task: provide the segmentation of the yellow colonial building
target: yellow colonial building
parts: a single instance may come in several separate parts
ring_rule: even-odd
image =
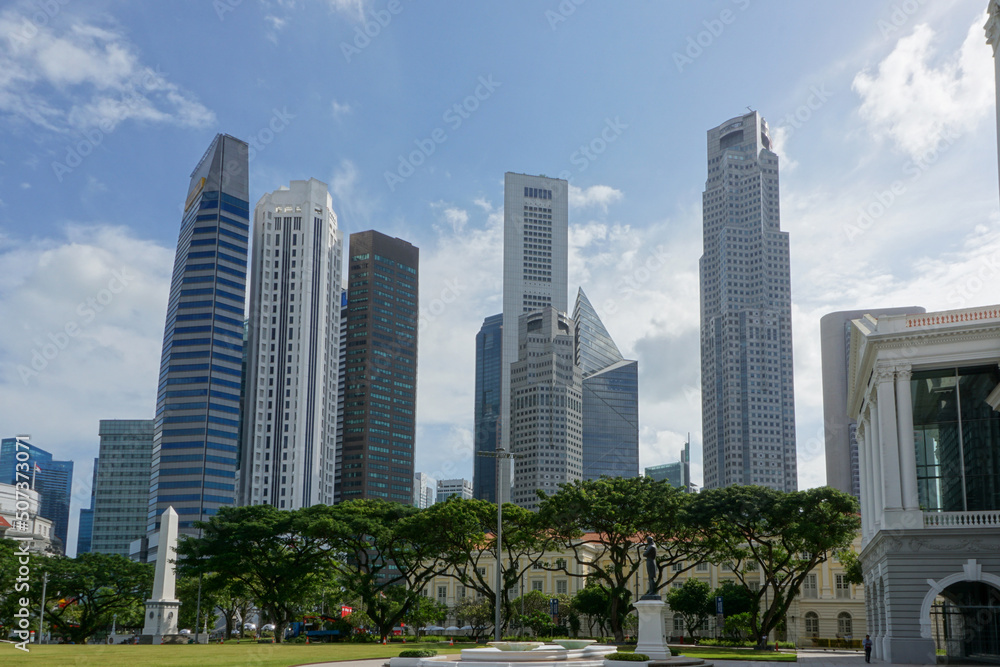
[[[808,576],[786,615],[787,632],[769,638],[793,641],[800,647],[816,646],[819,640],[862,639],[866,625],[864,587],[847,583],[845,567],[833,557],[818,566]],[[572,551],[546,552],[543,560],[554,565],[562,559],[573,576],[538,565],[528,568],[522,577],[519,588],[508,592],[511,600],[531,591],[539,591],[548,596],[567,594],[571,596],[584,587],[592,566],[577,563]],[[739,584],[733,571],[725,565],[702,563],[686,569],[687,563],[673,565],[674,572],[684,570],[668,586],[679,587],[690,577],[705,581],[713,590],[728,580]],[[451,609],[468,596],[476,596],[475,591],[462,585],[457,579],[442,574],[432,580],[425,589],[424,594],[437,600]],[[674,641],[681,637],[689,637],[680,616],[672,613],[668,606],[665,610],[665,628]],[[480,562],[480,572],[488,582],[496,580],[495,559],[485,553]],[[639,568],[633,587],[633,595],[646,591],[647,585],[644,568]],[[711,617],[707,624],[697,632],[702,637],[715,637],[715,620]],[[458,619],[450,613],[445,625],[458,625]],[[852,547],[856,550],[860,545],[860,537]],[[668,591],[661,589],[661,596]]]

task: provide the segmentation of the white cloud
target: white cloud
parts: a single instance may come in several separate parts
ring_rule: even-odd
[[[351,113],[352,107],[347,103],[339,103],[336,99],[332,99],[331,108],[334,117],[338,119],[343,116]]]
[[[619,190],[606,185],[595,185],[584,189],[570,184],[569,187],[569,205],[571,209],[581,209],[593,206],[599,207],[602,211],[607,211],[608,205],[622,199],[623,193]]]
[[[326,0],[333,11],[340,13],[356,21],[362,21],[364,18],[365,11],[369,4],[369,0]]]
[[[942,136],[967,133],[993,106],[993,66],[988,47],[982,37],[983,14],[972,23],[959,50],[935,63],[935,31],[927,24],[918,25],[910,35],[900,39],[891,53],[878,65],[876,75],[866,69],[855,75],[852,87],[863,98],[859,113],[866,122],[873,136],[880,140],[888,138],[899,148],[915,158],[932,149]]]
[[[142,63],[136,48],[125,36],[112,30],[81,21],[64,28],[69,19],[61,16],[44,25],[31,24],[13,8],[0,12],[0,111],[19,117],[51,131],[85,130],[97,127],[106,132],[125,120],[173,124],[185,127],[204,127],[216,121],[214,114],[196,100],[192,94],[171,83],[156,69]]]

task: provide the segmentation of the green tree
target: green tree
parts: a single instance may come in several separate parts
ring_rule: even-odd
[[[698,632],[705,623],[713,609],[713,603],[710,593],[710,586],[703,581],[693,578],[688,578],[681,587],[671,589],[666,596],[666,601],[670,609],[681,616],[685,627],[692,636],[698,636]]]
[[[323,544],[331,567],[343,586],[355,594],[364,603],[364,612],[374,623],[381,638],[385,638],[419,600],[426,584],[435,576],[444,572],[447,565],[441,549],[441,528],[429,514],[411,506],[375,499],[344,502],[334,506],[318,505],[303,509],[303,530],[312,538]]]
[[[436,526],[442,558],[450,567],[446,573],[485,598],[490,606],[495,609],[496,599],[495,569],[485,565],[496,561],[497,508],[495,504],[480,500],[469,500],[453,497],[442,503],[436,504],[424,511],[428,519]],[[510,597],[510,591],[516,591],[525,573],[544,561],[545,554],[555,543],[535,513],[519,506],[507,503],[503,506],[502,557],[502,588],[500,594],[502,610],[501,631],[505,631],[510,621],[520,610]]]
[[[575,594],[572,599],[572,606],[577,612],[586,616],[588,620],[588,633],[593,635],[593,624],[597,624],[601,636],[605,636],[611,607],[611,594],[607,587],[595,579],[588,579],[586,585]],[[627,607],[629,603],[630,593],[626,590],[623,594],[624,599],[619,602],[620,606]]]
[[[849,547],[860,527],[857,501],[850,495],[828,487],[788,493],[759,486],[730,486],[725,488],[708,490],[696,495],[690,510],[719,563],[728,563],[741,586],[751,593],[760,612],[751,614],[750,628],[755,638],[761,638],[779,625],[806,576],[831,555]]]
[[[732,580],[725,580],[711,594],[712,613],[714,613],[714,598],[723,597],[723,612],[726,617],[737,614],[754,611],[758,606],[758,601],[753,591]]]
[[[411,604],[408,611],[403,618],[403,622],[414,628],[424,627],[430,625],[440,625],[445,621],[448,615],[448,609],[447,605],[437,600],[430,597],[420,596],[415,602]]]
[[[845,570],[845,575],[847,582],[856,585],[864,585],[864,579],[861,561],[857,553],[850,549],[844,549],[837,554],[837,558],[839,559]]]
[[[494,619],[494,609],[485,598],[477,599],[466,597],[457,604],[453,610],[458,620],[460,625],[471,625],[473,637],[477,638],[483,635],[488,627],[492,626]]]
[[[35,581],[31,588],[31,598],[35,606],[39,603],[42,591],[41,576],[48,574],[46,590],[46,617],[55,633],[75,643],[84,643],[86,639],[101,630],[109,630],[115,613],[121,626],[141,624],[145,600],[151,595],[153,583],[153,565],[134,562],[120,555],[85,553],[75,558],[57,557],[36,559],[33,564],[37,571],[32,573]]]
[[[550,497],[540,492],[539,522],[557,539],[559,545],[575,554],[576,568],[563,564],[558,568],[572,576],[586,576],[596,579],[609,593],[608,623],[617,643],[624,640],[623,619],[630,609],[629,594],[637,573],[644,565],[641,544],[646,536],[652,536],[657,546],[653,586],[658,590],[707,557],[707,548],[697,526],[685,510],[692,496],[664,482],[656,482],[648,478],[603,478],[560,485],[560,490]]]
[[[4,631],[1,636],[7,638],[7,630],[11,629],[15,619],[14,615],[19,608],[18,601],[24,591],[17,591],[16,589],[19,565],[17,553],[19,545],[17,541],[7,539],[0,539],[0,626]],[[36,554],[34,558],[40,558]]]
[[[308,535],[302,530],[304,509],[292,512],[277,509],[269,505],[223,507],[208,522],[197,522],[195,526],[202,529],[202,538],[187,537],[178,544],[178,566],[181,574],[197,578],[198,574],[208,575],[202,585],[209,584],[212,593],[234,585],[241,594],[253,599],[264,614],[276,626],[275,641],[280,642],[288,624],[303,612],[309,599],[325,586],[330,587],[329,555],[323,541]]]

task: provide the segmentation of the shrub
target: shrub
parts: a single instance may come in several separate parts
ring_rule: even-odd
[[[432,649],[407,649],[409,650],[404,650],[399,653],[399,657],[404,658],[423,658],[436,656],[438,652]]]
[[[647,655],[639,653],[627,652],[615,652],[604,656],[606,660],[641,662],[649,661],[650,657]]]

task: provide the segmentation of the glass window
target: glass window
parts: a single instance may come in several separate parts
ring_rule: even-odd
[[[841,637],[853,634],[852,629],[852,616],[847,612],[841,612],[838,616],[838,632]]]
[[[805,631],[808,636],[817,637],[819,634],[819,620],[818,615],[814,612],[807,612],[805,615]]]
[[[808,574],[803,582],[802,591],[803,597],[808,598],[818,598],[817,574]]]

